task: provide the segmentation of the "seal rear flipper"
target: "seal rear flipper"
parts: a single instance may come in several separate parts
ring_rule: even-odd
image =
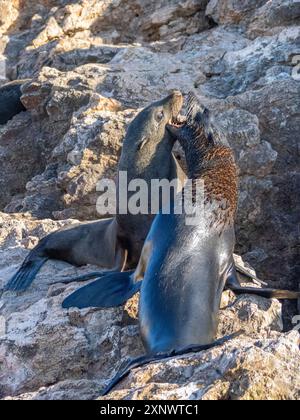
[[[172,350],[168,352],[146,355],[130,360],[115,376],[101,393],[101,396],[105,396],[122,380],[127,376],[128,376],[132,369],[138,368],[143,366],[149,363],[152,363],[169,358],[191,353],[197,353],[201,351],[208,350],[215,347],[222,345],[226,342],[230,340],[235,338],[241,334],[241,330],[239,332],[226,336],[212,343],[205,345],[196,345],[185,347],[181,349],[176,350]]]
[[[263,289],[252,287],[235,287],[231,285],[230,284],[230,288],[236,295],[247,294],[255,295],[263,297],[269,299],[273,298],[276,299],[282,299],[295,300],[300,299],[300,292],[285,290],[280,289],[262,288]]]
[[[35,278],[41,267],[45,264],[48,259],[47,257],[39,257],[35,259],[30,255],[23,263],[21,267],[13,277],[9,281],[5,287],[3,291],[13,291],[22,292],[26,290],[31,284]]]
[[[64,300],[62,305],[65,309],[73,307],[76,307],[80,309],[92,307],[103,308],[109,308],[123,305],[129,299],[140,290],[141,282],[136,282],[132,281],[133,273],[131,270],[130,272],[125,272],[109,275],[96,280],[88,285],[81,288],[76,291]]]

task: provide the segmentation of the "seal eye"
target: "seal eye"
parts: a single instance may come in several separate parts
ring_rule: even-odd
[[[164,111],[162,110],[160,111],[156,114],[156,121],[159,123],[163,120],[164,116]]]

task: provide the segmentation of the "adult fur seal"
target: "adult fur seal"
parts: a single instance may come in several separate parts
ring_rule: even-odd
[[[63,260],[76,266],[81,266],[89,264],[99,265],[104,268],[118,270],[135,268],[138,262],[145,239],[155,216],[150,213],[146,215],[117,214],[117,217],[71,227],[53,233],[43,238],[40,242],[29,254],[19,270],[7,284],[6,290],[24,291],[29,287],[39,270],[48,259],[54,259]],[[182,93],[175,91],[170,95],[162,100],[152,104],[139,113],[129,126],[124,142],[121,158],[119,164],[119,171],[127,171],[128,182],[133,179],[138,178],[144,179],[150,187],[151,179],[166,179],[171,180],[179,178],[184,180],[185,176],[171,153],[174,143],[174,139],[166,129],[166,125],[171,122],[175,122],[183,103]],[[95,276],[95,272],[88,275],[67,281],[84,280]],[[128,193],[128,200],[130,195],[135,193]]]
[[[0,87],[0,125],[5,124],[16,115],[23,111],[27,110],[21,102],[22,91],[21,93],[21,86],[30,80],[26,79],[24,80],[17,80],[6,84]]]
[[[234,270],[233,255],[235,241],[234,230],[234,221],[237,207],[238,187],[238,178],[233,152],[225,142],[215,140],[205,129],[209,127],[207,111],[202,112],[194,97],[191,97],[186,125],[175,133],[184,149],[186,157],[189,179],[202,182],[204,190],[203,202],[198,203],[192,193],[192,212],[189,216],[198,216],[194,223],[187,223],[187,213],[176,214],[174,205],[170,214],[161,213],[156,216],[144,246],[139,265],[132,281],[133,285],[142,275],[143,279],[141,286],[139,318],[140,330],[147,356],[138,359],[139,365],[145,360],[150,361],[179,354],[190,349],[199,350],[213,346],[216,333],[221,296],[226,282]],[[136,366],[136,360],[116,377],[104,392],[108,392],[132,366]],[[185,188],[182,200],[186,201],[188,194]],[[203,205],[201,213],[196,211]]]

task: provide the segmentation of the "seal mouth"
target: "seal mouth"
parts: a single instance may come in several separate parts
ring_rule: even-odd
[[[171,120],[169,121],[168,125],[174,128],[182,128],[186,123],[187,122],[187,118],[184,116],[180,114],[179,114],[175,116],[172,116]]]
[[[173,115],[166,127],[167,131],[170,133],[173,138],[177,139],[182,128],[184,128],[187,124],[187,117],[180,114],[179,114],[175,116]]]

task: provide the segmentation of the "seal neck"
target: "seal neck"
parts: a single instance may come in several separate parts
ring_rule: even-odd
[[[211,205],[215,214],[213,223],[224,225],[232,224],[235,218],[238,198],[238,179],[236,166],[233,152],[229,146],[214,142],[211,138],[207,137],[203,131],[199,136],[191,141],[186,141],[182,143],[185,152],[188,170],[189,179],[194,181],[201,180],[204,188],[204,203],[206,208]]]

